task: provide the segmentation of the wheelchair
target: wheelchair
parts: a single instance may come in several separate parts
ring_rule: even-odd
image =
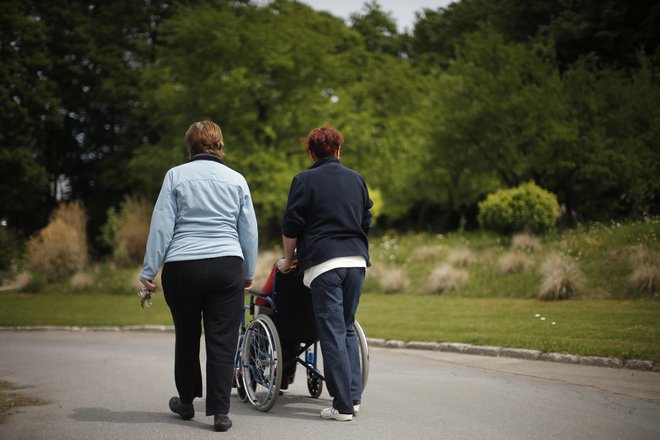
[[[293,380],[293,375],[298,364],[303,366],[306,372],[307,387],[311,397],[317,398],[322,394],[324,377],[318,365],[320,350],[315,324],[310,291],[303,285],[302,278],[303,274],[295,267],[285,275],[274,269],[274,282],[271,294],[255,290],[249,290],[249,303],[244,306],[243,318],[239,330],[239,337],[235,360],[235,385],[240,402],[248,402],[258,410],[266,412],[273,407],[281,393]],[[358,343],[361,367],[362,390],[366,387],[369,369],[369,354],[366,336],[359,323],[355,321],[354,330]],[[246,323],[251,316],[251,321]]]

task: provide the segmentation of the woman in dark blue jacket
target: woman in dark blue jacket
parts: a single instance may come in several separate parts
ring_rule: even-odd
[[[365,182],[357,172],[343,166],[339,161],[343,145],[343,136],[336,128],[325,126],[313,129],[304,142],[308,153],[314,163],[311,168],[296,175],[292,182],[283,221],[283,242],[285,258],[277,262],[278,271],[285,273],[290,270],[295,251],[299,261],[299,267],[304,273],[303,283],[311,289],[318,334],[323,354],[324,373],[328,390],[333,399],[333,406],[321,411],[321,417],[342,421],[350,421],[359,409],[362,390],[358,343],[353,327],[366,269],[370,265],[367,238],[370,230],[372,205]]]

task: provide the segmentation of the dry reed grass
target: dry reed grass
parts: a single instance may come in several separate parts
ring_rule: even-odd
[[[405,270],[403,267],[384,267],[376,270],[370,269],[368,272],[371,276],[376,278],[382,290],[386,293],[399,293],[404,291],[409,287],[410,283]]]
[[[584,276],[580,270],[578,264],[573,260],[568,257],[554,254],[548,257],[542,265],[539,271],[542,277],[541,285],[538,297],[542,300],[558,300],[567,299],[574,295],[583,288],[585,281]]]
[[[541,250],[542,248],[540,241],[538,237],[530,233],[518,233],[513,236],[511,245],[512,249],[516,250],[520,250],[531,253],[537,252]]]
[[[660,267],[656,264],[644,264],[634,269],[629,278],[630,284],[635,291],[645,294],[657,296],[660,291]]]
[[[87,216],[83,204],[77,201],[60,205],[54,212],[48,225],[29,240],[27,244],[27,267],[33,274],[38,274],[46,280],[51,281],[64,279],[83,269],[87,265],[88,253],[86,231]]]
[[[113,257],[116,263],[125,267],[129,267],[133,265],[142,263],[146,247],[153,205],[142,198],[127,198],[123,203],[120,210],[118,218],[118,226],[114,237],[115,245],[113,253]]]
[[[656,252],[641,244],[628,248],[628,262],[632,269],[632,272],[628,279],[631,288],[636,292],[648,295],[657,295],[660,290],[660,255]]]
[[[442,256],[444,247],[441,245],[430,245],[417,248],[413,253],[411,260],[418,263],[424,263],[431,262],[439,260]]]
[[[448,264],[441,264],[435,268],[429,276],[426,284],[429,291],[433,293],[440,293],[456,289],[468,280],[469,276],[468,272],[465,270],[456,268]]]
[[[497,261],[497,267],[502,274],[507,274],[519,272],[529,269],[533,265],[533,261],[531,260],[529,255],[524,254],[520,252],[507,252],[499,257]]]
[[[69,281],[69,284],[74,291],[82,292],[88,289],[93,286],[94,282],[94,277],[90,273],[86,272],[78,272],[73,275]]]
[[[474,252],[467,248],[456,248],[451,251],[447,259],[448,262],[452,265],[463,267],[468,266],[476,261],[476,256]]]

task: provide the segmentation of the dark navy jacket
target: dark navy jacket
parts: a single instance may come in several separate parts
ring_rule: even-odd
[[[282,231],[285,236],[297,239],[297,254],[301,271],[333,258],[351,256],[363,256],[370,266],[367,237],[371,227],[371,214],[369,210],[373,204],[369,197],[368,190],[363,178],[355,171],[345,167],[335,157],[328,157],[319,160],[309,169],[299,173],[293,178],[285,211]]]

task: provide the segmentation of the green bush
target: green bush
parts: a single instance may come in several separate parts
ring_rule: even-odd
[[[541,233],[553,228],[559,217],[559,205],[555,195],[541,188],[531,181],[511,189],[504,189],[491,194],[483,201],[479,203],[479,211],[478,220],[482,228],[506,234],[525,231],[537,233]]]

